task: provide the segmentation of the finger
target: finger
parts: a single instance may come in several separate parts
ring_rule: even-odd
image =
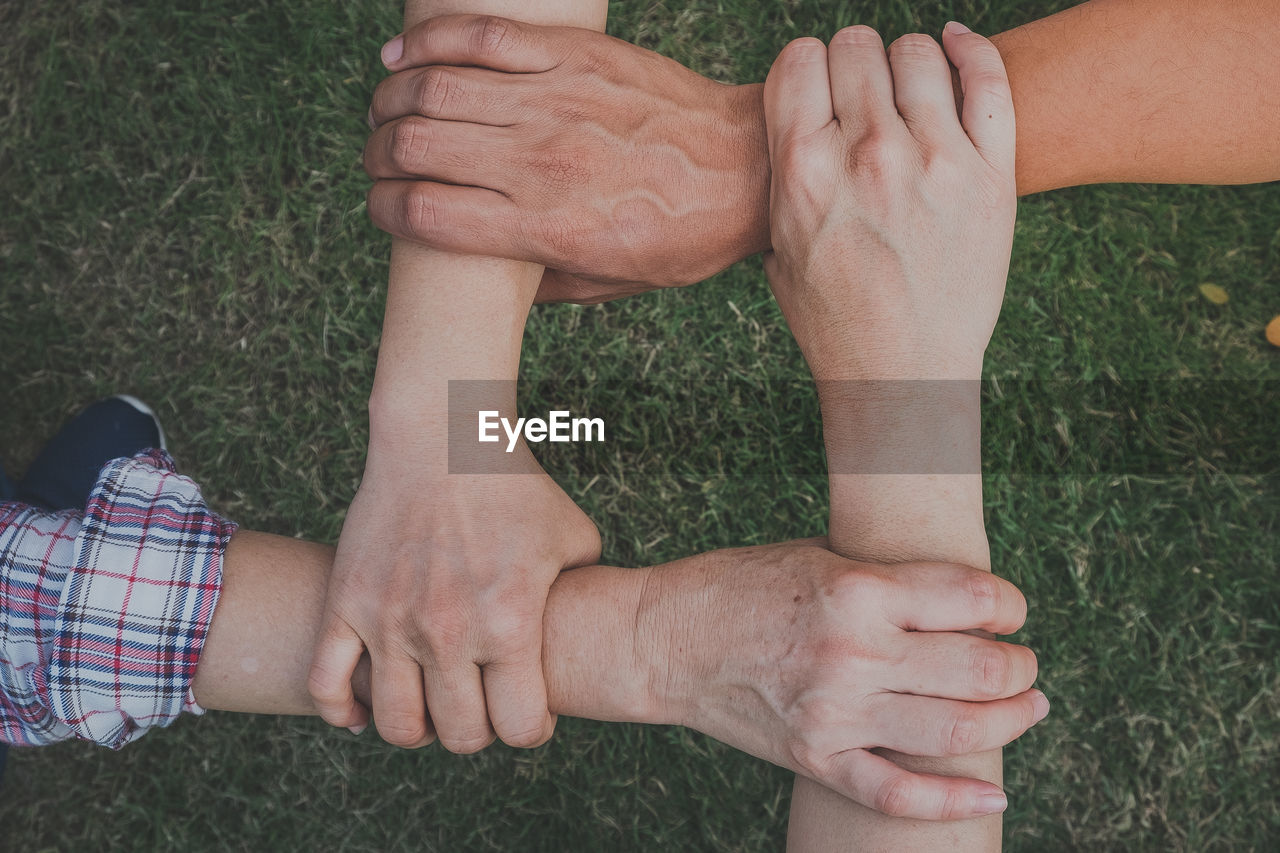
[[[531,748],[545,743],[554,732],[555,718],[549,711],[541,658],[541,636],[534,636],[515,656],[484,664],[482,671],[482,679],[489,718],[498,737],[510,747]]]
[[[889,62],[892,74],[896,107],[913,136],[922,141],[935,143],[950,142],[958,137],[963,141],[957,115],[949,65],[939,45],[929,36],[917,33],[905,35],[893,42],[888,51]]]
[[[512,90],[512,77],[484,69],[430,66],[423,68],[412,68],[387,77],[375,89],[369,117],[374,127],[396,118],[414,115],[443,120],[493,126],[510,126],[516,122],[520,111],[520,100]]]
[[[444,669],[437,665],[427,665],[423,670],[426,686],[427,702],[441,745],[451,752],[465,754],[477,752],[493,742],[495,735],[489,720],[482,683],[480,668],[467,660]]]
[[[1011,178],[1014,173],[1014,157],[1016,140],[1014,106],[1007,73],[999,52],[989,40],[952,21],[943,31],[943,44],[950,61],[956,66],[963,96],[961,123],[974,146],[989,164]]]
[[[902,636],[907,664],[893,668],[886,687],[897,692],[959,700],[982,701],[1006,698],[1020,694],[1032,686],[1038,674],[1038,663],[1035,653],[1027,647],[955,632],[914,632]]]
[[[380,736],[388,743],[402,748],[418,748],[431,742],[433,733],[428,720],[423,691],[422,671],[417,661],[408,656],[386,654],[371,650],[372,665],[371,686],[375,725]]]
[[[509,129],[462,122],[444,121],[412,115],[387,122],[373,132],[366,144],[364,155],[365,170],[374,180],[385,179],[423,178],[450,184],[478,186],[501,192],[502,186],[487,186],[493,175],[502,175],[502,168],[484,168],[501,164],[508,159],[512,141]]]
[[[344,620],[331,616],[323,629],[313,656],[308,679],[308,689],[320,716],[330,725],[349,728],[358,733],[368,724],[369,711],[356,700],[352,688],[352,675],[365,649],[363,642]]]
[[[1007,799],[999,787],[991,783],[969,778],[956,778],[910,772],[867,750],[856,749],[840,753],[831,760],[828,778],[815,779],[854,800],[887,815],[928,820],[957,820],[1002,812],[1007,806]]]
[[[388,42],[382,49],[382,59],[389,70],[396,71],[413,66],[430,65],[474,66],[515,73],[534,73],[549,70],[559,63],[562,50],[556,37],[558,32],[491,15],[455,15],[435,18],[415,26]]]
[[[828,58],[834,114],[848,138],[857,140],[871,131],[900,125],[894,102],[894,84],[882,40],[876,31],[864,25],[841,29],[831,39]]]
[[[819,40],[811,38],[793,40],[782,50],[768,73],[764,91],[764,101],[767,133],[772,157],[776,158],[782,142],[790,138],[807,136],[830,123],[833,117],[830,86],[827,69],[827,49]]]
[[[885,571],[893,583],[895,592],[890,597],[887,615],[897,626],[910,631],[958,631],[981,629],[997,634],[1011,634],[1025,623],[1027,604],[1022,594],[1013,584],[986,571],[958,565],[919,563],[895,566]]]
[[[936,756],[955,756],[996,749],[1014,741],[1048,714],[1050,704],[1041,692],[1033,689],[1005,699],[987,702],[963,702],[922,696],[882,694],[872,706],[870,731],[863,731],[863,737],[873,737],[877,746],[913,755]]]
[[[510,200],[494,190],[429,182],[381,180],[374,184],[368,195],[368,211],[373,222],[381,229],[399,237],[450,252],[546,263],[544,259],[527,256],[523,242],[517,238],[520,221]]]

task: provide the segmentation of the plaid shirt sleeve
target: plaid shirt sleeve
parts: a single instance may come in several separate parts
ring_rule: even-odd
[[[15,503],[0,503],[0,742],[39,746],[77,737],[118,749],[155,727],[170,725],[183,711],[201,713],[189,691],[220,590],[222,556],[236,526],[209,511],[195,482],[176,473],[172,460],[162,451],[146,451],[131,459],[117,459],[104,466],[84,512],[45,512]]]

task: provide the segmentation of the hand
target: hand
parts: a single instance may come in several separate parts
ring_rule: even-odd
[[[947,59],[928,36],[903,36],[885,53],[879,35],[865,27],[850,27],[834,35],[829,49],[811,38],[790,43],[775,62],[764,88],[771,169],[771,228],[773,252],[765,256],[765,268],[777,299],[817,379],[877,378],[978,379],[983,355],[999,313],[1009,263],[1016,206],[1014,171],[1014,117],[1010,89],[1000,55],[989,41],[955,24],[943,34],[947,55],[957,67],[964,97],[959,119]]]
[[[396,746],[420,747],[438,736],[445,749],[466,754],[486,747],[496,735],[510,746],[531,747],[547,741],[553,730],[541,660],[543,612],[549,587],[562,569],[597,562],[601,543],[595,526],[521,446],[520,473],[418,476],[402,455],[371,448],[364,480],[346,518],[329,585],[326,614],[308,685],[320,714],[333,725],[358,728],[367,722],[367,710],[356,702],[350,687],[351,675],[365,647],[371,657],[373,714],[381,737]]]
[[[437,18],[405,32],[400,56],[387,65],[394,73],[376,89],[369,120],[376,128],[364,150],[365,171],[376,180],[367,204],[374,223],[391,234],[449,251],[533,261],[549,268],[538,297],[540,301],[598,302],[657,288],[692,284],[765,247],[767,189],[759,87],[732,87],[710,81],[665,57],[585,29],[534,26],[500,18],[466,15]]]
[[[771,546],[724,551],[652,569],[636,622],[642,635],[658,646],[650,694],[666,699],[657,719],[687,725],[746,752],[802,774],[858,802],[892,815],[929,819],[959,819],[1002,811],[1007,803],[999,787],[983,781],[907,772],[871,751],[879,746],[915,755],[956,755],[992,749],[1012,741],[1048,713],[1048,701],[1031,686],[1037,674],[1036,656],[1027,648],[957,632],[978,629],[1004,634],[1018,630],[1026,616],[1026,603],[1017,588],[985,571],[944,564],[909,564],[885,567],[844,560],[811,540]]]

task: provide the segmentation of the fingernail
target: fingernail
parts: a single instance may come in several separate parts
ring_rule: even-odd
[[[970,33],[971,31],[968,27],[956,21],[952,21],[947,23],[944,29],[954,35],[958,35]]]
[[[367,114],[367,123],[370,129],[375,129],[375,125],[373,116],[372,112],[372,108],[370,108]]]
[[[1033,693],[1032,699],[1034,715],[1034,723],[1038,723],[1048,715],[1050,708],[1050,704],[1046,696],[1041,691],[1037,690]]]
[[[988,793],[980,796],[977,802],[974,814],[980,816],[1001,813],[1007,808],[1008,802],[1006,796],[1002,793]]]
[[[403,54],[403,36],[397,36],[385,44],[381,50],[381,57],[384,65],[389,66],[399,60]]]
[[[352,734],[357,736],[367,729],[367,724],[362,724],[348,727],[348,729]]]

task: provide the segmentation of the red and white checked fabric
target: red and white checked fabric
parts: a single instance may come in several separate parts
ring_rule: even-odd
[[[106,464],[83,512],[46,512],[16,503],[0,503],[0,741],[20,745],[42,745],[78,737],[118,749],[152,728],[169,725],[184,711],[202,713],[189,692],[220,590],[222,559],[235,526],[210,511],[194,481],[177,474],[171,457],[156,449]]]

